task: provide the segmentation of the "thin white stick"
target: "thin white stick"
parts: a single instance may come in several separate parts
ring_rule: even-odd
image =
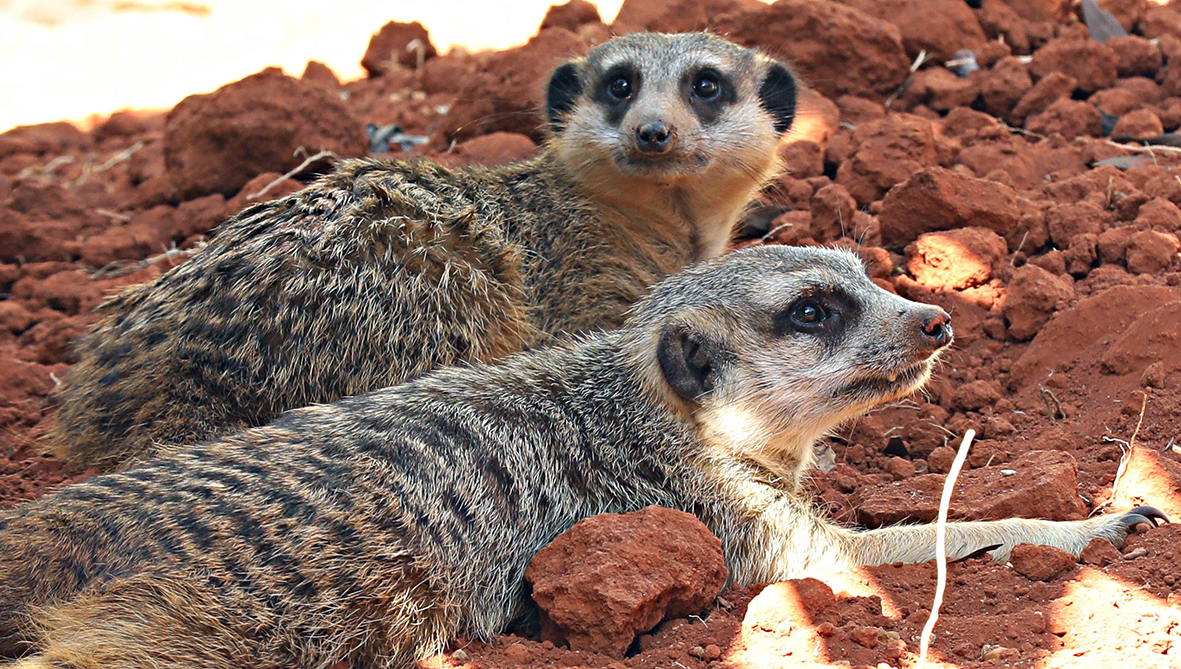
[[[926,666],[930,638],[938,616],[945,592],[947,573],[946,538],[947,518],[953,489],[976,433],[972,428],[965,432],[944,484],[936,526],[936,550],[937,584],[931,613],[921,633],[919,667]]]

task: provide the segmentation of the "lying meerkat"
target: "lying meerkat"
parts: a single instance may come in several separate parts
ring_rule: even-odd
[[[223,224],[207,249],[155,281],[126,291],[102,305],[100,321],[78,347],[80,359],[66,380],[50,441],[60,456],[78,466],[110,466],[150,452],[160,443],[184,444],[266,422],[284,410],[389,386],[443,365],[497,359],[563,334],[619,325],[625,312],[654,282],[692,262],[722,254],[737,219],[759,189],[779,171],[778,142],[795,116],[795,81],[785,65],[712,35],[699,34],[634,34],[617,38],[556,69],[548,85],[547,116],[552,135],[537,158],[499,168],[448,169],[428,162],[344,161],[335,173],[293,195],[248,209]]]
[[[933,559],[933,526],[911,526],[856,532],[826,522],[800,494],[798,480],[812,457],[814,441],[842,421],[920,388],[953,335],[946,312],[887,293],[872,283],[854,255],[834,250],[760,246],[704,263],[665,280],[641,301],[622,328],[511,357],[502,364],[444,369],[399,386],[286,413],[275,422],[196,447],[180,449],[138,467],[67,487],[0,518],[0,647],[29,649],[19,668],[324,667],[343,659],[353,666],[408,667],[461,633],[486,638],[500,632],[528,604],[523,574],[534,553],[582,518],[657,504],[694,513],[721,539],[732,580],[741,584],[793,578],[824,568]],[[947,551],[953,560],[991,546],[1002,560],[1018,542],[1048,543],[1077,555],[1096,536],[1120,543],[1129,528],[1160,514],[1145,508],[1071,523],[1021,519],[950,524]]]

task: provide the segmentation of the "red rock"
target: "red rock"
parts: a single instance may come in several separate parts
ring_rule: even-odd
[[[1141,32],[1145,38],[1150,39],[1156,38],[1166,35],[1181,38],[1181,15],[1171,8],[1158,7],[1147,11],[1140,25]]]
[[[32,363],[10,358],[0,359],[0,406],[23,401],[32,396],[45,397],[53,391],[55,384],[52,378],[53,368],[36,363]]]
[[[419,64],[419,53],[417,49],[408,49],[409,45],[416,40],[420,43],[423,60],[434,57],[437,52],[429,37],[427,30],[418,22],[406,23],[390,21],[372,36],[361,63],[371,77],[377,77],[387,73],[396,67],[396,63],[408,68],[416,68]]]
[[[58,311],[73,315],[89,312],[103,300],[104,294],[99,285],[82,272],[74,270],[57,273],[43,279],[28,276],[16,282],[12,289],[12,297],[23,301],[37,303]]]
[[[1032,338],[1058,308],[1073,297],[1073,288],[1065,284],[1055,276],[1036,266],[1026,265],[1016,270],[1010,282],[1007,295],[1003,304],[1003,311],[1008,323],[1008,331],[1015,339],[1023,340]]]
[[[1030,90],[1034,85],[1029,74],[1027,65],[1017,57],[1003,58],[981,77],[980,92],[988,113],[998,116],[1006,117]]]
[[[907,269],[919,283],[933,290],[961,290],[987,283],[1006,258],[1008,250],[1004,239],[989,229],[969,227],[924,234],[906,248]]]
[[[49,154],[60,154],[72,149],[88,148],[91,144],[91,137],[69,122],[61,122],[18,126],[0,134],[0,159],[13,155],[22,153],[42,155]]]
[[[547,11],[538,31],[554,27],[560,27],[575,32],[584,24],[602,22],[596,5],[586,0],[569,0],[568,2],[558,5],[552,5]]]
[[[1118,57],[1112,49],[1091,39],[1075,39],[1063,37],[1055,39],[1034,52],[1030,66],[1030,72],[1036,79],[1040,79],[1054,72],[1061,72],[1077,80],[1077,88],[1088,93],[1114,86],[1117,75]]]
[[[17,263],[57,260],[69,260],[73,255],[75,245],[70,241],[77,233],[76,225],[69,221],[37,220],[8,207],[0,206],[0,262]]]
[[[438,143],[445,147],[453,141],[460,142],[497,131],[524,134],[539,142],[544,136],[543,121],[536,112],[543,108],[546,86],[551,71],[565,60],[584,54],[590,47],[590,42],[563,28],[551,28],[541,32],[522,46],[490,54],[480,62],[479,69],[470,76],[445,117],[440,121]]]
[[[979,79],[975,77],[960,77],[943,68],[931,68],[920,71],[916,76],[916,85],[918,77],[922,79],[927,92],[926,102],[930,108],[938,111],[945,112],[955,107],[970,106],[981,93],[981,85]]]
[[[867,648],[876,648],[879,642],[879,628],[870,626],[855,626],[850,632],[850,638],[856,643]]]
[[[910,179],[913,174],[925,168],[946,164],[950,150],[944,139],[936,137],[932,121],[908,114],[891,114],[885,118],[858,126],[853,132],[851,139],[852,153],[838,168],[836,181],[845,187],[862,207],[882,198],[894,185]]]
[[[1007,464],[963,470],[958,479],[949,509],[949,518],[960,520],[989,520],[1013,517],[1076,520],[1085,516],[1085,508],[1078,496],[1078,472],[1074,458],[1063,451],[1030,451]],[[903,522],[932,522],[937,516],[945,475],[932,473],[916,476],[897,483],[889,483],[866,487],[862,491],[862,503],[857,510],[858,522],[867,527],[881,527]],[[1000,470],[1014,470],[1016,474],[1004,475]]]
[[[1028,54],[1030,50],[1030,43],[1025,21],[1003,0],[983,0],[976,14],[982,29],[989,40],[1003,39],[1005,43],[1010,45],[1014,54]]]
[[[987,407],[993,406],[1001,397],[1001,389],[998,383],[991,381],[977,380],[958,386],[952,396],[951,403],[954,408],[963,411],[979,411]]]
[[[294,154],[301,146],[310,156],[321,150],[331,150],[341,157],[362,156],[367,150],[363,126],[333,95],[321,89],[286,76],[276,68],[269,69],[223,87],[211,94],[189,96],[168,113],[164,142],[164,153],[170,180],[185,199],[213,193],[231,196],[251,179],[262,172],[285,172],[298,166],[305,158]]]
[[[1164,97],[1160,87],[1156,82],[1149,78],[1141,76],[1130,76],[1132,77],[1122,78],[1117,81],[1117,87],[1123,89],[1131,91],[1143,104],[1153,104],[1160,103]]]
[[[1169,371],[1181,367],[1181,301],[1175,300],[1140,314],[1102,354],[1100,359],[1106,371],[1118,375],[1143,373],[1153,363],[1162,362]]]
[[[664,618],[675,618],[701,612],[715,599],[727,577],[720,541],[691,514],[652,506],[629,514],[602,514],[581,521],[536,554],[525,574],[542,613],[543,635],[556,642],[568,641],[572,650],[591,650],[621,657],[638,633],[649,630]]]
[[[983,131],[988,134],[1000,129],[999,123],[993,116],[964,107],[958,107],[951,110],[943,120],[943,134],[952,137],[959,137],[971,134],[978,134]]]
[[[1060,371],[1077,360],[1093,360],[1099,358],[1109,345],[1103,340],[1111,333],[1123,333],[1137,317],[1163,303],[1178,299],[1181,295],[1164,286],[1116,286],[1082,299],[1074,306],[1055,314],[1012,367],[1010,374],[1010,385],[1017,390],[1042,381],[1053,371]]]
[[[1070,95],[1077,86],[1077,80],[1063,73],[1055,72],[1043,78],[1027,91],[1022,96],[1013,109],[1010,118],[1015,122],[1023,124],[1028,118],[1044,111],[1057,101]]]
[[[1127,89],[1117,87],[1097,92],[1088,98],[1087,102],[1101,111],[1114,116],[1121,116],[1135,110],[1142,108],[1144,104],[1134,92]]]
[[[529,137],[520,134],[501,132],[496,132],[463,142],[455,147],[454,154],[465,162],[490,166],[501,165],[529,158],[537,154],[538,147]]]
[[[1082,551],[1080,555],[1080,561],[1085,564],[1103,567],[1120,559],[1121,555],[1120,551],[1112,544],[1108,540],[1096,538],[1092,540]]]
[[[104,121],[97,125],[91,133],[95,142],[100,143],[113,138],[128,138],[137,136],[153,130],[162,130],[163,124],[163,114],[159,112],[147,112],[135,110],[122,110],[113,113]]]
[[[630,30],[645,30],[663,32],[690,32],[716,28],[719,21],[731,16],[763,9],[765,5],[755,0],[626,0],[622,4],[612,26],[623,26]]]
[[[841,184],[829,184],[816,192],[811,202],[811,228],[813,237],[820,242],[833,241],[846,236],[853,230],[853,217],[858,205]]]
[[[1064,264],[1064,271],[1078,278],[1082,278],[1090,271],[1098,257],[1097,250],[1097,235],[1093,233],[1083,233],[1071,237],[1066,250],[1062,253]]]
[[[925,50],[930,58],[940,61],[950,60],[959,49],[979,50],[987,40],[974,12],[962,0],[839,0],[845,4],[852,6],[867,14],[892,23],[898,26],[908,55],[913,58]]]
[[[881,103],[861,97],[845,95],[836,100],[840,115],[841,121],[849,123],[855,126],[884,118],[886,114],[884,107]]]
[[[1053,103],[1044,111],[1027,119],[1025,126],[1028,131],[1044,136],[1059,134],[1068,139],[1083,136],[1100,136],[1102,129],[1101,112],[1087,102],[1073,100],[1068,98],[1062,98]]]
[[[1032,544],[1026,543],[1015,546],[1009,559],[1015,571],[1031,580],[1042,581],[1053,581],[1071,569],[1078,563],[1073,555],[1055,547]]]
[[[824,151],[819,143],[809,140],[800,140],[786,143],[781,146],[780,155],[783,162],[784,173],[796,179],[805,179],[822,176],[824,167]]]
[[[1175,235],[1151,230],[1138,232],[1131,236],[1126,252],[1126,261],[1129,271],[1138,274],[1158,274],[1170,268],[1177,259],[1178,248],[1181,248]]]
[[[892,24],[836,2],[814,2],[810,0],[780,0],[773,4],[729,16],[719,21],[716,30],[743,45],[762,48],[771,54],[794,64],[820,93],[833,100],[847,94],[880,100],[898,88],[909,75],[910,60],[906,54],[899,29]]]
[[[1172,202],[1166,199],[1157,197],[1146,202],[1139,208],[1135,220],[1135,227],[1142,230],[1150,229],[1162,232],[1172,232],[1181,231],[1181,209]]]
[[[1144,76],[1154,76],[1161,66],[1163,61],[1161,52],[1158,46],[1147,39],[1137,35],[1126,35],[1128,36],[1110,38],[1105,44],[1117,55],[1117,74],[1121,77]]]
[[[1046,212],[1046,220],[1051,240],[1060,249],[1070,248],[1070,240],[1080,234],[1098,234],[1110,224],[1111,214],[1089,201],[1083,201],[1053,206]]]
[[[1003,235],[1018,222],[1020,213],[1015,192],[1010,188],[994,181],[967,177],[947,169],[932,167],[920,171],[894,188],[886,195],[879,218],[884,245],[891,247],[903,246],[923,233],[967,226],[982,227]]]
[[[300,81],[314,85],[326,90],[334,91],[340,88],[340,80],[332,70],[325,64],[319,61],[313,60],[309,60],[306,65],[304,71],[300,77]]]
[[[933,449],[927,457],[929,471],[935,474],[945,474],[949,472],[955,457],[956,453],[955,449],[947,446],[940,446]]]
[[[1100,260],[1105,263],[1125,264],[1126,250],[1131,238],[1135,231],[1131,226],[1125,227],[1111,228],[1102,232],[1097,239],[1097,249]]]
[[[469,84],[476,73],[476,60],[458,51],[453,51],[445,55],[427,60],[422,73],[422,85],[424,92],[430,95],[449,94],[456,94]]]
[[[14,301],[6,299],[0,302],[0,330],[6,330],[14,334],[20,334],[37,322],[37,318],[22,305]]]
[[[1117,122],[1112,134],[1117,137],[1126,136],[1138,139],[1144,139],[1164,134],[1164,127],[1158,115],[1149,109],[1140,109],[1121,117]]]
[[[1019,16],[1028,21],[1036,21],[1040,22],[1059,21],[1065,19],[1069,13],[1072,4],[1071,0],[1006,0],[1006,4],[1010,6]]]

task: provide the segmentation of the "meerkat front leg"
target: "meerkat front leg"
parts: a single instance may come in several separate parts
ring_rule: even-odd
[[[1140,523],[1156,525],[1158,521],[1169,522],[1165,515],[1153,507],[1141,506],[1121,514],[1111,514],[1080,521],[1056,521],[1016,518],[995,521],[953,522],[947,525],[947,557],[956,560],[984,551],[991,553],[996,560],[1007,560],[1014,546],[1021,543],[1030,543],[1057,547],[1077,557],[1090,541],[1097,538],[1105,539],[1118,547],[1123,545],[1125,537]],[[867,566],[897,562],[912,563],[935,559],[935,524],[884,528],[851,534],[851,556],[858,564]]]

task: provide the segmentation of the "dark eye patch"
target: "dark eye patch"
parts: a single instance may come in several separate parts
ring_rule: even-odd
[[[689,105],[703,125],[715,122],[727,106],[734,103],[737,99],[736,89],[730,79],[714,68],[709,66],[689,70],[682,79],[680,88]]]
[[[601,76],[595,89],[594,100],[606,109],[608,121],[613,125],[617,125],[639,93],[643,82],[639,71],[629,63],[622,63],[611,67]]]
[[[777,335],[784,336],[813,336],[832,341],[857,322],[860,311],[855,302],[839,288],[824,288],[807,293],[796,299],[784,309],[777,313],[774,319],[774,328]]]

